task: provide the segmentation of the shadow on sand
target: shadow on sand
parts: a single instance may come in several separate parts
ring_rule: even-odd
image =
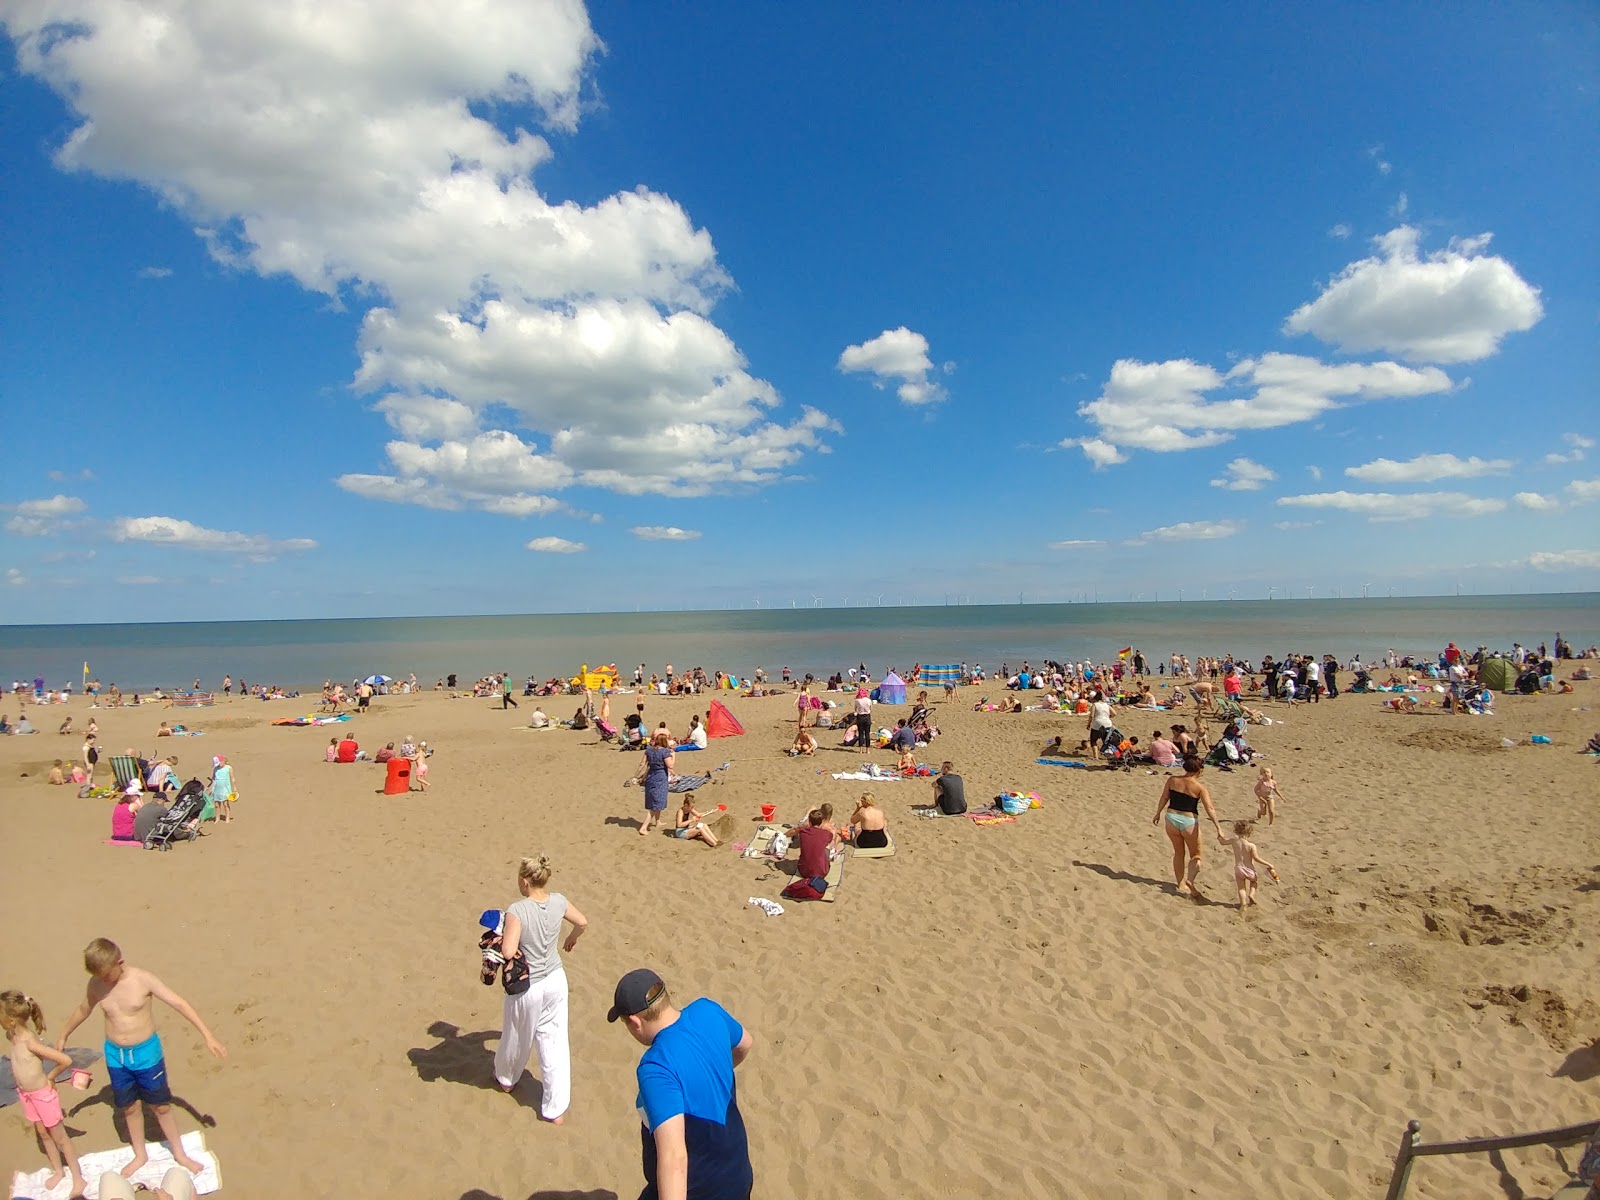
[[[406,1056],[423,1082],[433,1082],[441,1080],[485,1090],[501,1091],[493,1071],[494,1056],[485,1043],[500,1038],[499,1029],[467,1033],[447,1021],[437,1021],[428,1027],[428,1035],[439,1040],[433,1047],[408,1049]],[[522,1107],[538,1111],[542,1097],[542,1085],[524,1073],[509,1095]]]

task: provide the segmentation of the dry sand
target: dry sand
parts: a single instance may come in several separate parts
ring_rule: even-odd
[[[1275,711],[1287,724],[1250,731],[1287,796],[1279,822],[1257,837],[1284,877],[1248,915],[1235,910],[1224,854],[1208,844],[1207,906],[1172,894],[1167,840],[1151,823],[1161,777],[1035,766],[1035,751],[1057,732],[1078,739],[1082,718],[973,713],[974,688],[937,712],[945,733],[923,757],[956,760],[978,800],[1006,788],[1040,791],[1044,808],[996,828],[910,815],[929,796],[926,781],[872,785],[890,815],[898,856],[849,864],[837,904],[793,904],[769,919],[745,900],[776,896],[788,876],[723,848],[635,834],[642,794],[620,786],[638,762],[583,733],[526,731],[530,709],[435,695],[384,698],[352,727],[369,750],[411,733],[435,745],[428,796],[382,797],[380,767],[324,765],[327,730],[270,727],[306,704],[239,701],[188,714],[156,706],[98,713],[105,746],[177,752],[185,779],[224,752],[238,771],[238,820],[166,855],[106,846],[110,805],[43,784],[50,759],[76,755],[80,739],[54,735],[62,710],[32,709],[46,733],[0,740],[0,790],[12,866],[3,985],[32,991],[57,1030],[83,991],[82,945],[105,934],[194,1003],[231,1050],[219,1064],[173,1013],[161,1017],[176,1094],[209,1121],[231,1200],[277,1195],[434,1197],[635,1196],[641,1181],[632,1071],[639,1047],[603,1019],[615,978],[638,964],[658,968],[681,999],[712,995],[755,1033],[756,1051],[738,1074],[760,1196],[1378,1196],[1407,1117],[1441,1139],[1562,1125],[1598,1115],[1600,839],[1595,760],[1573,753],[1600,726],[1599,683],[1580,683],[1575,697],[1501,697],[1495,719],[1387,715],[1370,695]],[[559,889],[591,917],[591,932],[570,957],[574,1102],[562,1129],[538,1123],[531,1079],[510,1099],[493,1090],[490,1067],[503,996],[477,982],[476,915],[514,899],[513,863],[529,851],[551,855]],[[684,770],[733,761],[699,797],[728,805],[743,838],[764,800],[790,821],[823,799],[846,812],[864,785],[827,777],[862,761],[827,734],[816,758],[787,758],[792,702],[782,698],[728,700],[749,733],[679,757]],[[1565,1177],[1552,1150],[1508,1153],[1503,1174],[1484,1157],[1424,1160],[1413,1177],[1415,1197],[1547,1196]],[[103,1066],[90,1093],[64,1092],[79,1149],[117,1145]],[[1252,772],[1206,774],[1224,817],[1253,815]],[[43,1163],[14,1106],[0,1142],[6,1169]],[[684,728],[695,700],[650,699],[646,716]],[[162,717],[205,728],[204,738],[155,742]],[[1119,723],[1144,739],[1161,719],[1142,713]],[[72,1042],[99,1047],[98,1016]]]

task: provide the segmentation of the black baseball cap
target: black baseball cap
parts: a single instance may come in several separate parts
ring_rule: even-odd
[[[640,968],[629,972],[620,979],[615,988],[613,1004],[607,1014],[607,1022],[615,1022],[621,1017],[635,1015],[647,1009],[665,994],[665,986],[661,978],[653,971],[646,968]]]

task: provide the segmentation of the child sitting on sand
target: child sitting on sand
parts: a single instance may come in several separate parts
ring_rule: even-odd
[[[17,990],[0,993],[0,1024],[9,1040],[12,1071],[25,1118],[32,1122],[38,1139],[43,1146],[52,1170],[44,1185],[47,1191],[52,1189],[64,1179],[63,1162],[71,1174],[71,1195],[83,1196],[86,1186],[78,1159],[66,1132],[60,1100],[53,1083],[73,1067],[71,1059],[64,1053],[45,1044],[35,1035],[44,1033],[45,1023],[37,1002]],[[57,1065],[47,1074],[42,1059]]]
[[[898,760],[897,768],[902,775],[915,775],[918,769],[918,764],[914,748],[909,746],[902,749]]]
[[[1277,802],[1282,799],[1281,793],[1273,777],[1272,768],[1262,766],[1254,790],[1258,803],[1258,820],[1265,815],[1270,826],[1275,820]]]
[[[1278,877],[1274,865],[1260,856],[1257,847],[1249,838],[1256,824],[1251,821],[1241,820],[1233,823],[1234,837],[1222,835],[1218,838],[1222,844],[1231,847],[1234,855],[1235,879],[1241,909],[1255,905],[1258,882],[1256,867],[1267,869],[1275,881]]]
[[[700,839],[713,848],[719,844],[718,840],[704,822],[704,815],[694,808],[691,796],[686,795],[677,814],[675,836],[686,840]]]

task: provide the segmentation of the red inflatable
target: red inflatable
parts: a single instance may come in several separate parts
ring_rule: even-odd
[[[388,759],[384,790],[385,795],[405,794],[410,791],[410,784],[412,764],[409,759],[402,757]]]

